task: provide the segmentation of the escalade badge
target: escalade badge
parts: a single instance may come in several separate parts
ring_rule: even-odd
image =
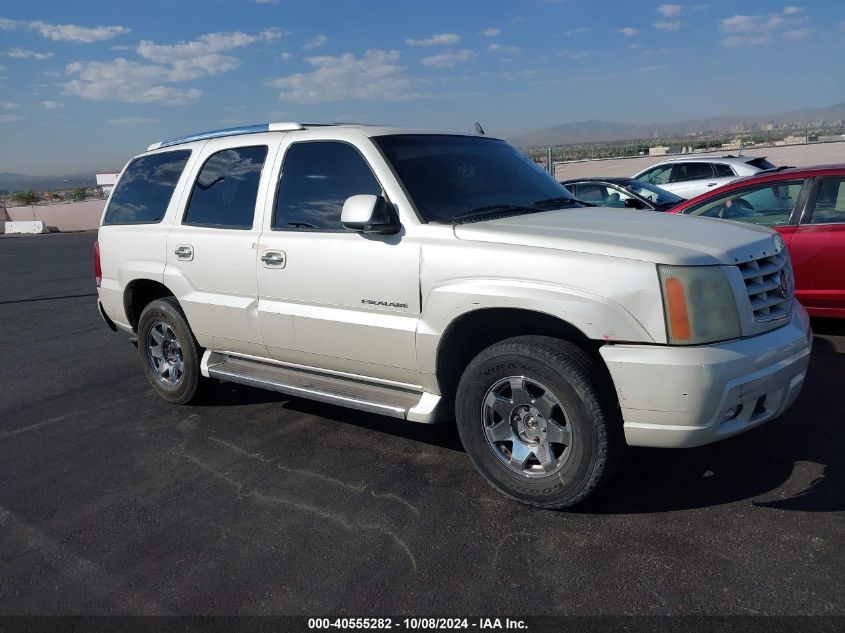
[[[779,293],[784,299],[788,298],[789,292],[789,280],[786,271],[782,271],[780,275],[779,284]]]

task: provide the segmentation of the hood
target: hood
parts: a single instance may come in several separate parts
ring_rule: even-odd
[[[550,211],[458,225],[454,227],[456,237],[462,240],[497,243],[580,252],[665,264],[688,265],[738,264],[775,253],[775,232],[771,229],[726,220],[633,210],[593,207]]]

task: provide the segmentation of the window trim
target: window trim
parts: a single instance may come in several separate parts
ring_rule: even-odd
[[[822,181],[827,178],[839,179],[845,182],[845,174],[840,175],[830,174],[832,175],[817,176],[812,178],[811,189],[808,193],[805,203],[797,223],[799,227],[826,226],[836,226],[845,224],[845,220],[838,222],[812,223],[812,217],[815,211],[815,207],[819,190],[820,190]]]
[[[185,226],[205,228],[211,228],[219,230],[231,230],[246,231],[253,230],[255,223],[258,200],[261,188],[261,182],[270,152],[270,148],[268,144],[259,144],[229,147],[225,147],[213,152],[205,159],[197,172],[196,178],[192,182],[189,196],[182,210],[180,225]],[[207,163],[218,154],[227,151],[255,148],[264,147],[266,151],[259,176],[256,194],[256,199],[252,216],[252,223],[248,226],[235,226],[224,224],[203,223],[187,221],[187,216],[197,183]]]
[[[805,210],[809,188],[808,184],[809,179],[805,177],[798,177],[789,179],[775,180],[750,184],[744,187],[737,187],[708,198],[695,205],[691,205],[683,210],[682,214],[694,217],[706,217],[708,216],[692,215],[691,211],[713,203],[718,200],[733,196],[742,197],[745,193],[773,186],[789,186],[789,183],[801,183],[801,189],[796,197],[794,205],[785,224],[769,227],[773,229],[778,227],[795,226]]]
[[[163,214],[158,220],[152,221],[116,222],[107,222],[106,220],[113,196],[110,197],[106,206],[103,212],[101,226],[123,226],[152,225],[161,224],[167,215],[168,210],[173,200],[174,195],[187,171],[187,167],[191,161],[193,150],[183,148],[151,153],[147,153],[134,157],[124,168],[115,186],[115,190],[126,172],[134,163],[144,158],[166,154],[187,153],[187,157],[185,163],[173,189]]]
[[[327,143],[342,144],[352,147],[358,154],[372,174],[375,181],[381,189],[381,195],[387,204],[392,206],[381,181],[373,170],[369,162],[359,148],[351,142],[338,139],[305,139],[292,142],[285,147],[274,190],[272,210],[269,227],[271,231],[284,232],[313,233],[359,233],[345,227],[333,228],[282,227],[278,228],[275,225],[278,208],[278,195],[281,182],[284,175],[285,165],[290,149],[296,145],[305,144]]]

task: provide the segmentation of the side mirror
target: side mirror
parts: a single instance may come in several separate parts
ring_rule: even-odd
[[[628,198],[624,201],[624,205],[626,208],[639,209],[644,209],[646,206],[644,202],[636,198]]]
[[[355,195],[348,198],[344,203],[341,214],[341,222],[345,228],[365,233],[393,234],[399,231],[399,223],[383,196],[368,195]]]

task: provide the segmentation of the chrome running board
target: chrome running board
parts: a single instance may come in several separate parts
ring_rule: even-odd
[[[227,381],[275,391],[290,395],[402,419],[425,423],[435,422],[436,407],[441,399],[439,395],[377,384],[351,378],[332,375],[232,356],[207,350],[203,356],[201,370],[203,375]]]

